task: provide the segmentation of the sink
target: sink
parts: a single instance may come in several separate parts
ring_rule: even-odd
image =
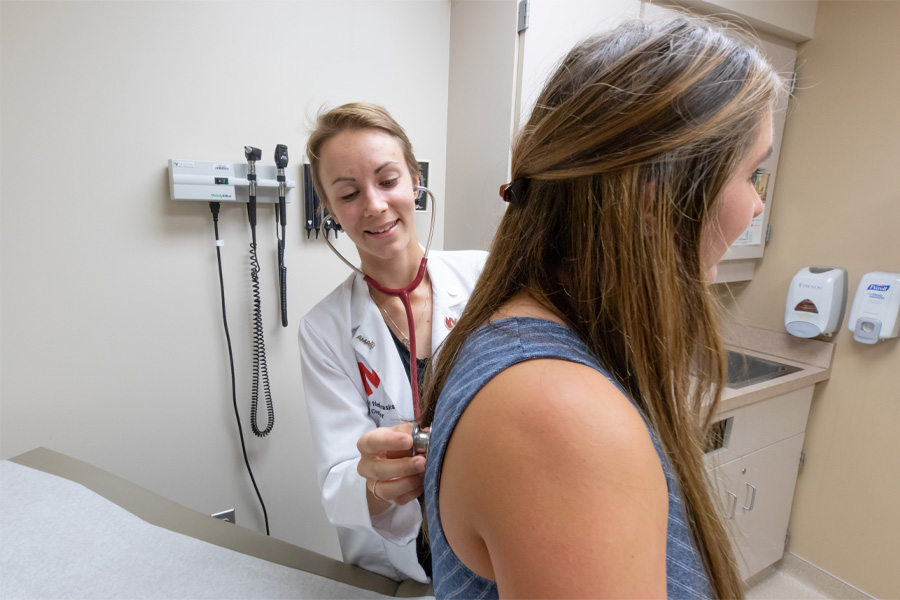
[[[728,380],[726,387],[736,389],[775,379],[801,370],[801,368],[751,356],[728,350]]]

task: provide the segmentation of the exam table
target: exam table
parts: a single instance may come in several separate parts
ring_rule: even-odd
[[[425,598],[432,594],[431,586],[412,581],[398,582],[248,529],[196,512],[86,463],[44,448],[39,448],[0,463],[0,598],[322,598],[362,599],[394,597]]]

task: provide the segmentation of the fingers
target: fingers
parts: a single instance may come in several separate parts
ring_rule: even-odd
[[[401,458],[381,458],[371,459],[361,458],[356,469],[360,475],[368,480],[378,480],[383,481],[408,477],[423,474],[425,469],[425,457],[419,456],[410,458],[408,454]]]
[[[359,474],[366,479],[366,488],[375,499],[400,505],[408,503],[423,493],[424,489],[423,483],[426,460],[423,456],[410,457],[409,453],[412,446],[412,423],[405,423],[396,426],[377,428],[363,435],[358,441],[357,446],[360,453],[360,458],[357,468]]]
[[[420,475],[392,480],[376,480],[370,488],[370,490],[376,498],[399,505],[403,505],[419,497],[424,491],[424,477]]]
[[[405,423],[391,427],[380,427],[366,433],[358,440],[357,446],[360,453],[364,458],[368,455],[372,457],[385,457],[391,454],[398,455],[404,453],[408,454],[409,450],[412,446],[412,423]]]

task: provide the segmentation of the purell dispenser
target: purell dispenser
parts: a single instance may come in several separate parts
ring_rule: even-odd
[[[854,339],[860,343],[873,344],[881,340],[897,337],[900,332],[900,321],[898,315],[900,305],[900,273],[870,272],[863,276],[858,287],[848,322],[848,329],[854,332]]]
[[[843,319],[847,296],[847,273],[845,269],[825,266],[811,266],[801,270],[793,277],[787,296],[785,312],[785,329],[792,335],[803,338],[810,338],[820,335],[829,336],[838,330]]]

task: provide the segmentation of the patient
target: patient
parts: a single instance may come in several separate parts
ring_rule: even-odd
[[[706,25],[679,20],[630,24],[575,46],[550,78],[512,149],[512,183],[502,194],[509,203],[482,276],[429,377],[423,422],[433,427],[425,480],[426,505],[437,598],[741,597],[743,593],[730,546],[710,492],[702,459],[702,442],[721,391],[725,366],[713,298],[707,287],[715,276],[718,259],[763,208],[751,178],[772,149],[772,111],[786,92],[784,84],[759,53]]]

